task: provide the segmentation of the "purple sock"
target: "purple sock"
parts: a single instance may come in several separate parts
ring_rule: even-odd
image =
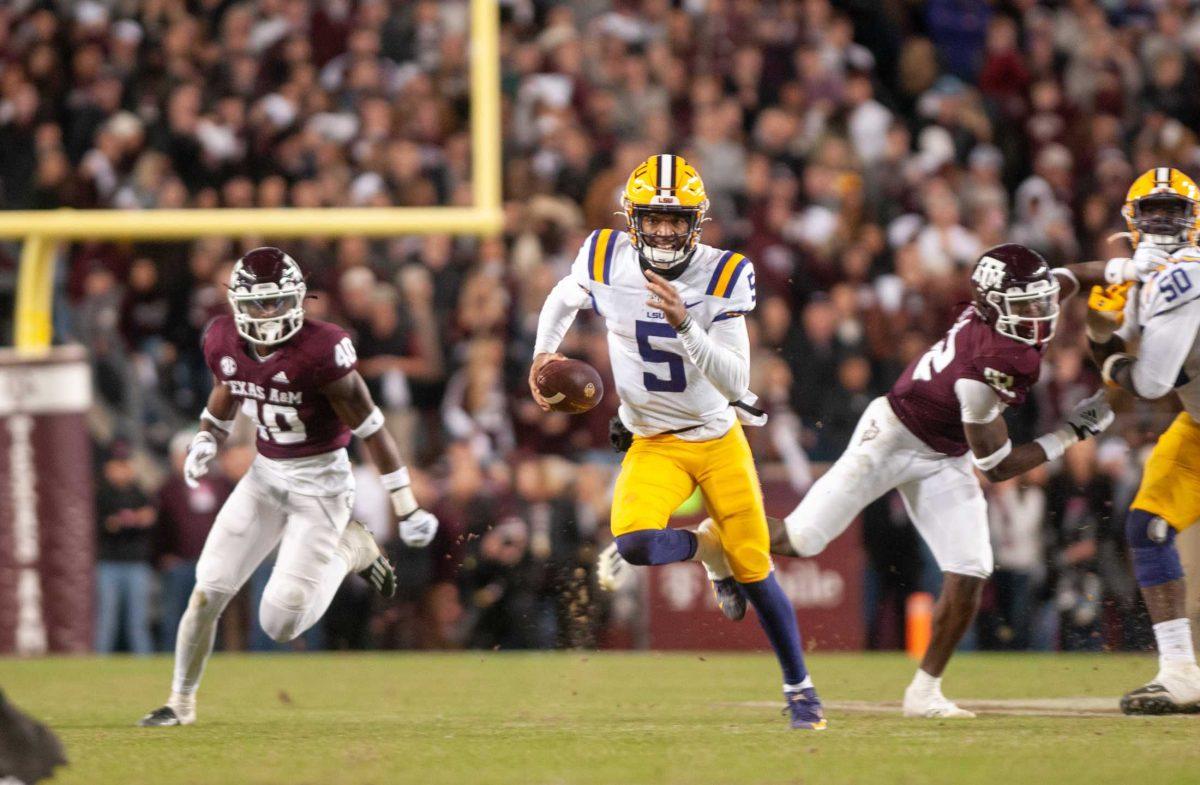
[[[628,563],[643,566],[660,565],[689,560],[695,554],[698,544],[696,537],[691,531],[667,528],[660,530],[642,530],[621,535],[616,538],[617,548],[621,555]]]
[[[781,665],[785,684],[801,684],[807,677],[808,673],[804,663],[800,636],[794,609],[772,572],[765,580],[752,583],[740,583],[741,588],[756,611],[760,622]]]

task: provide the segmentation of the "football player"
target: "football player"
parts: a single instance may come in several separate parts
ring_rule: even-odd
[[[142,726],[183,726],[196,721],[196,693],[223,609],[262,561],[279,545],[279,552],[258,611],[262,628],[277,642],[291,641],[320,619],[346,574],[356,571],[387,597],[395,591],[395,574],[365,526],[350,519],[355,485],[346,449],[353,435],[363,440],[389,492],[404,543],[423,548],[436,534],[438,519],[419,507],[411,489],[409,474],[357,368],[356,352],[349,336],[338,326],[304,317],[305,280],[297,263],[279,248],[263,247],[248,252],[233,267],[228,295],[233,314],[216,317],[203,334],[203,353],[216,381],[184,465],[184,480],[194,485],[231,431],[239,409],[257,424],[257,457],[222,508],[207,539],[196,569],[196,584],[177,634],[174,677],[168,702],[139,721]]]
[[[699,243],[708,202],[698,171],[677,155],[666,154],[649,157],[629,176],[622,200],[628,230],[601,229],[592,233],[578,253],[570,274],[556,285],[541,311],[530,378],[531,394],[543,409],[549,408],[534,381],[543,364],[563,357],[555,352],[580,309],[591,307],[605,320],[615,382],[621,401],[613,443],[626,452],[613,496],[611,527],[620,556],[633,565],[658,565],[694,559],[726,572],[725,591],[740,589],[754,606],[783,670],[785,696],[793,729],[825,728],[823,710],[804,663],[795,611],[772,573],[763,500],[754,463],[740,420],[759,425],[764,419],[749,391],[749,339],[743,315],[755,307],[755,278],[752,263],[742,255]],[[667,528],[671,513],[700,486],[713,524],[698,532]]]
[[[852,523],[865,506],[888,491],[897,488],[909,515],[943,572],[943,588],[935,607],[931,641],[902,702],[904,716],[926,718],[970,718],[975,715],[944,697],[940,684],[948,661],[976,614],[983,587],[993,568],[985,501],[975,469],[996,483],[1058,458],[1076,442],[1100,433],[1114,418],[1102,391],[1079,403],[1061,427],[1029,443],[1013,446],[1002,415],[1007,407],[1022,405],[1039,374],[1043,350],[1056,330],[1060,284],[1040,254],[1020,245],[1004,244],[983,252],[972,273],[973,300],[942,339],[910,364],[888,394],[873,401],[859,420],[848,448],[784,520],[768,519],[774,554],[805,557],[816,556]],[[744,604],[728,603],[721,610],[735,620],[744,615]]]
[[[1133,258],[1112,259],[1104,267],[1108,290],[1093,290],[1087,321],[1089,343],[1107,384],[1119,387],[1143,399],[1157,399],[1176,391],[1184,409],[1159,439],[1145,465],[1141,484],[1127,514],[1125,529],[1136,577],[1153,624],[1160,659],[1157,677],[1122,697],[1121,708],[1127,715],[1200,712],[1200,672],[1194,654],[1192,632],[1185,611],[1185,577],[1174,542],[1176,534],[1200,518],[1200,306],[1200,192],[1191,178],[1176,169],[1161,167],[1144,172],[1131,186],[1123,212],[1135,250]],[[1131,352],[1131,341],[1141,337],[1136,353]],[[1082,269],[1076,271],[1081,281],[1090,284]]]

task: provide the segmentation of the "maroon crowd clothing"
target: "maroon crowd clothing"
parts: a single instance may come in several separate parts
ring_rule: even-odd
[[[160,489],[158,498],[159,518],[157,529],[157,551],[159,555],[172,555],[190,561],[198,560],[208,535],[222,506],[232,490],[232,485],[225,478],[211,472],[198,480],[198,487],[191,489],[180,475],[171,475]]]
[[[891,407],[903,424],[916,436],[933,449],[949,456],[961,456],[969,450],[961,418],[961,407],[953,386],[960,379],[971,379],[986,383],[996,392],[1003,403],[1009,406],[1020,406],[1039,377],[1042,357],[1041,348],[1026,344],[999,333],[980,317],[974,306],[969,306],[941,340],[908,366],[887,395]]]
[[[265,358],[259,359],[237,331],[232,315],[222,315],[211,322],[203,338],[203,349],[206,362],[218,383],[224,383],[258,425],[257,449],[260,455],[273,459],[292,459],[327,453],[346,447],[351,439],[351,431],[337,416],[321,389],[356,369],[357,361],[355,350],[347,333],[336,325],[307,318],[300,330]]]

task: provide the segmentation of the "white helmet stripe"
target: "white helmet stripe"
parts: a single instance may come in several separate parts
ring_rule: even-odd
[[[668,154],[658,155],[658,187],[660,191],[668,191],[672,189],[674,185],[675,175],[675,156]]]
[[[1156,182],[1156,187],[1167,188],[1170,186],[1170,169],[1167,167],[1157,167],[1155,176]]]

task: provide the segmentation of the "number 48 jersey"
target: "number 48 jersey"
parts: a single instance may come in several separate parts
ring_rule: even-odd
[[[260,455],[272,459],[294,459],[334,452],[349,445],[352,433],[339,419],[320,389],[354,370],[358,361],[351,340],[343,329],[328,323],[308,318],[296,334],[264,359],[255,357],[236,330],[232,316],[222,315],[211,322],[203,338],[203,350],[206,362],[218,384],[225,384],[257,427],[257,448]]]
[[[887,396],[893,410],[906,427],[932,449],[950,456],[960,456],[968,451],[960,404],[954,385],[960,378],[984,382],[995,392],[1003,406],[1017,406],[1023,403],[1039,376],[1042,354],[1038,348],[1015,340],[999,333],[979,316],[974,307],[969,307],[941,340],[912,362],[904,371]]]
[[[610,357],[617,391],[622,402],[618,415],[633,433],[647,436],[680,430],[679,438],[688,441],[703,441],[723,436],[738,418],[729,400],[710,383],[690,359],[675,330],[668,324],[662,311],[646,304],[650,295],[637,253],[625,233],[605,228],[592,233],[579,252],[572,268],[572,279],[589,293],[594,310],[606,321]],[[741,254],[699,244],[681,275],[672,282],[697,326],[707,331],[717,322],[742,316],[756,307],[755,278],[752,263]]]

